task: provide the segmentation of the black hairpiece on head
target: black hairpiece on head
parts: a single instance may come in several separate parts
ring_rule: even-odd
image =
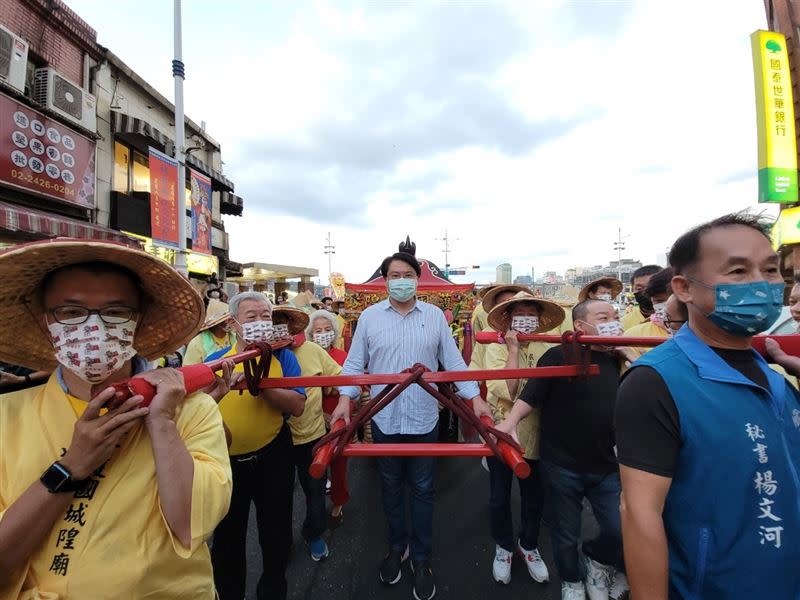
[[[399,252],[409,254],[412,256],[415,256],[416,248],[416,244],[410,241],[410,237],[408,235],[405,241],[399,244]]]

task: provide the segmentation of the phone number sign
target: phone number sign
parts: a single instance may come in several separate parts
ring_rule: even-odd
[[[88,208],[95,208],[95,142],[81,135],[62,124],[0,93],[0,183],[51,198]]]

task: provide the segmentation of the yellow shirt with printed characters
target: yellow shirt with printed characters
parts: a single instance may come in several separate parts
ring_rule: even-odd
[[[25,565],[0,582],[0,600],[46,600],[95,598],[126,600],[131,598],[198,599],[213,600],[215,591],[207,539],[228,510],[232,488],[231,471],[220,413],[214,400],[202,392],[188,396],[178,408],[175,419],[177,430],[194,463],[191,508],[191,545],[187,549],[173,535],[162,512],[150,437],[143,424],[133,428],[107,463],[92,475],[86,488],[74,493],[66,510]],[[0,524],[9,508],[70,445],[77,416],[84,412],[87,402],[67,396],[54,373],[44,385],[0,396],[0,454],[3,458],[0,473]]]

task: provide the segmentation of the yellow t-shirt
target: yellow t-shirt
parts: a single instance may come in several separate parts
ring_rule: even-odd
[[[472,370],[482,370],[487,368],[485,365],[485,358],[487,349],[490,344],[486,344],[475,341],[468,368]],[[483,332],[489,332],[498,333],[490,326],[488,326],[479,331]]]
[[[97,598],[126,600],[131,598],[212,599],[216,597],[207,539],[228,510],[232,488],[231,471],[220,414],[213,399],[199,392],[186,398],[176,414],[176,428],[194,462],[191,510],[191,548],[185,548],[173,535],[160,509],[157,480],[150,438],[143,424],[131,430],[111,459],[91,478],[93,483],[83,491],[75,493],[67,510],[25,566],[0,583],[0,600],[43,600]],[[0,523],[6,511],[70,445],[77,414],[54,374],[44,385],[0,396]],[[76,399],[79,413],[86,403]]]
[[[258,396],[253,396],[246,390],[235,390],[226,394],[220,402],[219,407],[225,423],[231,432],[232,442],[229,455],[234,456],[251,453],[262,448],[274,440],[280,431],[284,423],[283,414],[271,406],[267,400]],[[268,377],[283,377],[283,370],[277,357],[273,356],[270,366]],[[234,372],[243,372],[245,366],[241,362],[235,366]],[[235,346],[226,356],[237,352]]]
[[[648,320],[625,331],[625,337],[650,337],[667,338],[668,336],[666,331],[664,328],[653,323],[648,318]],[[632,347],[632,350],[640,356],[653,349],[653,347]]]
[[[508,387],[505,380],[487,380],[487,401],[490,406],[495,422],[499,422],[507,416],[525,385],[527,379],[520,380],[515,399],[510,398]],[[534,409],[530,414],[519,422],[517,429],[518,438],[525,451],[523,456],[528,459],[534,460],[539,458],[539,443],[540,413],[539,409]],[[521,368],[535,367],[540,357],[553,345],[537,342],[520,345],[517,366]],[[508,350],[505,344],[494,343],[487,346],[485,356],[485,369],[505,369],[508,358]]]
[[[305,407],[302,415],[298,417],[292,416],[288,422],[291,429],[294,445],[304,444],[315,440],[327,433],[322,408],[322,391],[320,387],[305,387],[306,395]],[[301,346],[292,349],[301,368],[301,376],[332,376],[339,375],[342,367],[335,362],[325,350],[315,343],[311,342],[304,342]]]
[[[472,314],[471,323],[473,334],[479,332],[484,331],[489,326],[488,321],[488,315],[484,308],[482,303],[479,303],[474,310]]]
[[[339,330],[339,334],[333,346],[338,349],[344,350],[345,347],[344,336],[346,326],[346,322],[344,318],[340,315],[336,314],[336,319],[338,326]]]
[[[475,333],[486,331],[494,331],[488,324],[487,318],[488,316],[481,303],[476,306],[471,318],[471,323],[473,335],[473,341]],[[475,370],[480,370],[484,369],[484,358],[487,345],[474,341],[470,361],[469,368]]]
[[[200,333],[191,340],[187,346],[183,361],[183,365],[188,365],[199,364],[205,361],[206,355],[205,339],[210,338],[213,347],[213,351],[217,351],[229,346],[235,344],[235,337],[231,334],[218,338],[209,331],[205,331]]]
[[[648,318],[643,316],[638,306],[621,317],[620,321],[627,336],[629,330],[636,326],[650,323],[649,322]]]

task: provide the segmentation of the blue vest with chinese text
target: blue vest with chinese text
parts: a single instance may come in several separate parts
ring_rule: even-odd
[[[645,365],[655,369],[665,381],[678,410],[682,444],[663,514],[669,550],[669,580],[671,600],[800,599],[800,483],[797,476],[800,465],[800,394],[754,351],[757,361],[768,377],[768,390],[757,385],[730,366],[686,326],[672,339],[635,361],[633,368]]]

